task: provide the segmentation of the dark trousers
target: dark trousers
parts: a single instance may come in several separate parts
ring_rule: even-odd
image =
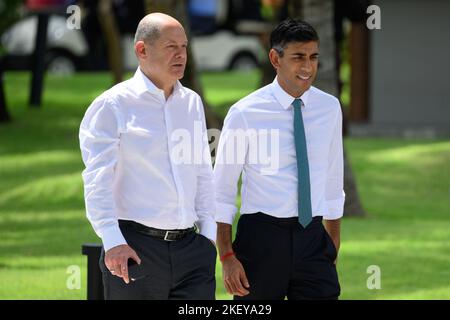
[[[100,267],[102,271],[105,299],[110,300],[122,299],[127,300],[155,299],[159,300],[174,299],[213,300],[215,296],[216,283],[215,278],[216,249],[212,242],[202,235],[193,232],[176,241],[168,241],[140,233],[133,228],[119,224],[122,232],[129,246],[135,251],[142,261],[139,274],[145,276],[127,284],[120,278],[111,274],[104,262],[104,250],[102,250],[100,261]]]
[[[326,231],[322,223],[322,217],[314,217],[312,222],[305,229],[300,225],[297,218],[277,218],[261,213],[242,215],[238,222],[236,237],[233,246],[236,256],[242,264],[246,273],[250,286],[248,295],[243,297],[235,296],[234,300],[251,300],[255,299],[278,300],[287,298],[291,300],[308,299],[337,299],[340,294],[340,287],[334,262],[337,252],[331,238]]]

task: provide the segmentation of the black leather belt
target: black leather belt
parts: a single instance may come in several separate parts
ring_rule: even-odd
[[[166,241],[174,241],[179,240],[183,238],[187,235],[191,233],[196,231],[196,226],[186,229],[166,230],[158,229],[154,228],[143,225],[133,221],[123,220],[119,220],[119,226],[124,227],[128,227],[143,234],[151,236],[162,239]]]

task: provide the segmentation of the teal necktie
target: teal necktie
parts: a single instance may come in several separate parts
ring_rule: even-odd
[[[294,111],[294,132],[296,153],[298,177],[298,216],[300,224],[305,228],[311,222],[312,218],[310,184],[309,167],[307,153],[307,149],[304,125],[301,108],[302,103],[302,99],[295,99],[293,103]]]

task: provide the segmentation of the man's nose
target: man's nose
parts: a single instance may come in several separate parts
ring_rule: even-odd
[[[313,65],[311,61],[310,60],[306,60],[302,65],[301,68],[302,71],[307,72],[311,72],[313,68]]]
[[[178,50],[177,51],[175,57],[178,59],[182,59],[186,58],[187,55],[186,48],[182,48]]]

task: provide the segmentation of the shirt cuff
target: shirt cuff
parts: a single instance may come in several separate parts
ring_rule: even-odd
[[[118,225],[114,225],[116,226],[109,227],[104,229],[100,232],[103,245],[105,252],[112,248],[116,247],[117,246],[127,244],[126,240],[125,239],[122,234]]]
[[[236,206],[227,204],[220,203],[216,203],[216,214],[215,216],[216,222],[224,223],[232,225],[234,220],[234,218],[237,212],[237,210]]]
[[[212,220],[213,221],[203,221],[198,223],[199,225],[200,231],[199,233],[204,236],[213,241],[216,242],[217,230],[217,226],[216,222]]]
[[[335,220],[341,218],[342,218],[344,211],[344,207],[345,197],[337,199],[325,201],[327,205],[328,209],[328,213],[322,217],[326,220]]]

